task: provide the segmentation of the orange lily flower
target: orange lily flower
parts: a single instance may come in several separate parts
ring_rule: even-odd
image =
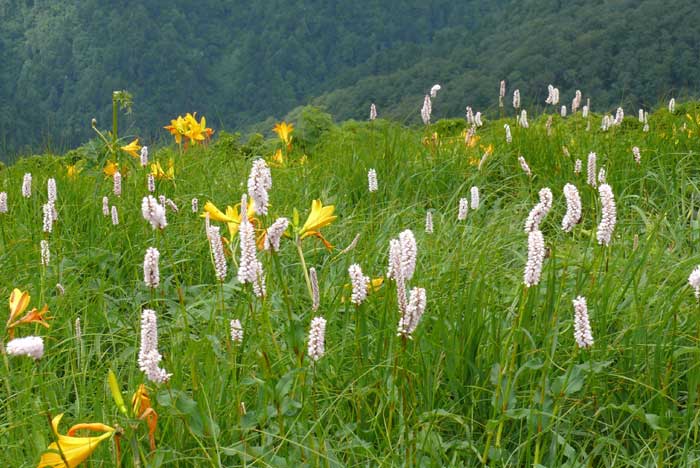
[[[51,327],[47,321],[52,317],[44,317],[48,312],[48,306],[46,303],[40,311],[36,308],[34,308],[19,319],[19,315],[28,307],[30,297],[27,291],[23,292],[16,288],[12,292],[9,299],[10,311],[10,316],[6,325],[10,339],[14,338],[14,329],[21,324],[36,323],[46,328]]]
[[[320,200],[313,200],[311,211],[304,225],[297,231],[301,239],[311,236],[318,237],[324,244],[327,249],[331,250],[333,247],[323,236],[320,232],[321,228],[333,222],[338,217],[333,214],[335,208],[334,205],[329,205],[324,207]]]
[[[152,408],[150,399],[146,387],[142,383],[132,397],[132,405],[133,411],[137,418],[141,420],[145,420],[148,426],[149,432],[149,439],[150,447],[152,451],[156,449],[155,440],[155,433],[157,425],[158,416],[154,409]]]

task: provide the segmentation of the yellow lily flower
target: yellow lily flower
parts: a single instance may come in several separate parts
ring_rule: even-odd
[[[168,167],[167,171],[164,171],[159,161],[154,162],[156,163],[151,163],[151,173],[155,179],[174,180],[174,161],[170,158],[168,162]]]
[[[134,413],[138,419],[145,420],[148,426],[149,432],[149,439],[150,447],[152,451],[156,449],[155,442],[155,433],[157,425],[158,416],[154,409],[152,408],[150,399],[146,387],[142,383],[132,397],[132,408]]]
[[[78,174],[82,172],[82,167],[80,167],[80,162],[77,163],[72,165],[66,165],[66,169],[67,177],[70,179],[74,179],[76,178]]]
[[[163,128],[169,131],[174,138],[177,144],[180,145],[182,141],[182,136],[185,134],[187,125],[185,120],[182,116],[178,116],[177,119],[171,120],[171,125],[165,126]]]
[[[292,137],[291,134],[294,130],[293,124],[289,123],[284,122],[277,123],[273,128],[273,130],[278,136],[285,144],[288,150],[291,148]]]
[[[80,424],[75,425],[69,429],[67,435],[62,435],[58,433],[58,426],[64,414],[59,414],[51,421],[52,429],[57,439],[49,445],[48,451],[43,454],[38,464],[37,468],[42,468],[46,467],[53,468],[75,468],[90,456],[101,442],[111,436],[115,432],[114,428],[100,423]],[[76,437],[72,434],[81,429],[89,430],[104,433],[96,437]],[[65,462],[69,463],[67,467]]]
[[[189,139],[191,144],[197,144],[197,142],[205,140],[205,136],[203,135],[204,129],[200,123],[196,119],[196,112],[193,114],[187,113],[185,117],[187,128],[184,134]],[[205,125],[205,121],[203,118],[202,121]]]
[[[131,155],[132,157],[136,158],[140,158],[140,154],[139,152],[141,148],[141,147],[138,142],[140,140],[137,138],[124,147],[123,145],[120,149]]]
[[[311,211],[305,223],[298,232],[302,239],[314,235],[319,235],[319,229],[333,222],[338,217],[333,215],[334,209],[335,209],[334,205],[329,205],[324,207],[320,200],[313,200],[312,203]]]
[[[10,339],[14,338],[14,328],[20,325],[30,323],[37,323],[47,328],[51,327],[47,321],[50,317],[44,317],[48,312],[48,305],[45,304],[41,310],[34,308],[22,317],[18,318],[28,306],[30,299],[28,292],[23,292],[16,288],[12,292],[9,299],[10,313],[6,326]]]
[[[10,315],[7,323],[8,327],[28,306],[30,301],[30,297],[27,291],[22,291],[16,288],[12,292],[9,299]]]
[[[105,177],[112,177],[119,169],[119,168],[118,164],[109,160],[108,160],[105,165],[103,169],[103,173],[105,174]]]
[[[212,202],[207,201],[204,206],[204,211],[209,214],[210,221],[227,222],[231,242],[237,234],[241,220],[240,209],[240,204],[235,205],[235,207],[227,206],[225,214],[219,210]],[[253,200],[249,200],[247,208],[247,216],[250,221],[255,224],[258,222],[254,215],[255,215],[255,209]],[[200,217],[207,217],[203,213]]]
[[[284,167],[286,164],[285,159],[284,157],[281,149],[277,149],[271,159],[271,165],[275,166],[276,167]]]

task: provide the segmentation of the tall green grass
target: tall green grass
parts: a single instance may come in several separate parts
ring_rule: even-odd
[[[239,202],[252,161],[221,144],[180,153],[170,147],[151,151],[152,159],[175,158],[176,180],[158,182],[156,193],[174,199],[181,211],[168,214],[168,228],[155,233],[141,216],[140,201],[146,193],[145,171],[134,166],[123,180],[123,196],[115,199],[100,167],[88,167],[75,180],[66,176],[66,158],[48,156],[23,159],[0,172],[0,189],[8,192],[10,212],[1,216],[0,295],[7,298],[14,287],[31,292],[31,306],[50,305],[51,329],[19,329],[20,336],[35,332],[45,337],[46,355],[38,362],[4,355],[0,370],[0,461],[3,466],[34,466],[52,439],[46,416],[65,412],[65,424],[97,421],[122,427],[123,466],[426,466],[690,466],[698,463],[698,414],[700,309],[686,278],[699,261],[698,104],[679,105],[674,116],[662,109],[650,117],[651,132],[630,118],[607,132],[599,131],[599,117],[592,116],[590,132],[581,116],[555,117],[551,136],[545,132],[546,115],[530,121],[530,129],[518,129],[513,118],[485,122],[476,147],[465,147],[458,122],[442,122],[416,130],[385,121],[340,123],[321,135],[300,163],[301,151],[293,152],[288,167],[272,167],[271,214],[261,220],[264,227],[298,209],[302,224],[314,198],[335,206],[338,220],[321,231],[336,248],[330,253],[315,237],[303,240],[304,261],[318,270],[322,307],[313,313],[296,247],[286,238],[278,255],[259,251],[267,277],[267,297],[261,301],[235,279],[238,249],[230,259],[228,279],[220,286],[214,275],[200,206],[210,199],[220,208]],[[410,228],[418,240],[418,265],[410,286],[426,287],[429,305],[412,340],[397,338],[398,313],[394,283],[387,281],[358,308],[349,303],[347,266],[357,262],[371,278],[385,276],[389,239]],[[166,386],[147,385],[159,418],[155,453],[149,453],[145,423],[123,416],[114,403],[105,377],[112,368],[126,398],[145,380],[137,365],[140,312],[146,306],[157,310],[163,366],[174,375]],[[552,188],[555,204],[542,226],[549,253],[540,284],[528,289],[521,284],[528,246],[523,224],[542,187]],[[601,211],[597,191],[585,184],[585,163],[588,152],[596,151],[617,199],[618,221],[611,247],[600,247],[594,238]],[[57,178],[59,220],[50,238],[53,261],[45,270],[40,266],[41,212],[48,177]],[[587,297],[595,344],[591,350],[578,350],[573,339],[573,297]],[[583,197],[583,220],[569,235],[559,228],[565,209],[562,187],[573,182]],[[326,355],[314,366],[305,355],[309,322],[315,314],[327,318]],[[160,249],[161,284],[153,295],[142,281],[143,254],[150,245]],[[481,190],[481,207],[457,222],[458,202],[475,185]],[[114,441],[101,444],[87,466],[114,465]],[[119,210],[121,224],[114,226],[100,211],[104,194]],[[231,343],[228,325],[233,317],[242,320],[245,336],[242,346]],[[26,171],[35,175],[32,198],[21,198],[21,179]],[[367,169],[376,168],[380,189],[371,195],[367,189]],[[434,210],[435,233],[423,233],[426,210]],[[271,139],[258,148],[268,160],[277,143]],[[534,175],[527,177],[517,162],[519,154],[526,158]],[[488,144],[495,148],[480,170],[476,166]],[[339,253],[358,233],[361,239],[354,251]],[[513,127],[513,143],[505,144],[503,123]],[[642,165],[633,162],[632,146],[641,147]],[[574,175],[576,158],[584,160],[584,173]],[[200,199],[199,214],[189,210],[192,197]],[[76,339],[75,318],[81,319],[82,338]],[[136,457],[128,440],[138,438]],[[425,141],[437,131],[437,143]]]

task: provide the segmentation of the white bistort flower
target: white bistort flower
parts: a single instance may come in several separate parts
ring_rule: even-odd
[[[314,317],[311,322],[308,341],[308,355],[314,362],[318,361],[325,353],[325,340],[326,320],[322,317]]]
[[[231,340],[235,343],[242,343],[244,334],[242,326],[240,320],[236,319],[230,320],[230,330]]]
[[[378,186],[377,175],[375,169],[371,168],[373,169],[369,169],[368,174],[368,189],[370,193],[375,192],[378,190]]]
[[[587,306],[586,302],[586,298],[582,296],[579,296],[573,300],[574,314],[574,337],[579,348],[588,348],[593,346],[594,342],[592,335],[589,319]]]
[[[579,193],[576,187],[571,184],[566,184],[563,189],[567,205],[567,210],[562,222],[562,229],[566,232],[571,232],[574,226],[580,222],[582,209],[581,201]]]
[[[595,188],[597,186],[596,177],[596,163],[597,157],[595,152],[590,152],[588,156],[587,163],[587,183]]]
[[[368,289],[370,282],[370,278],[364,275],[359,264],[351,264],[348,270],[349,275],[351,279],[352,290],[351,301],[354,305],[359,305],[364,302],[367,296]]]
[[[275,252],[279,251],[280,241],[289,224],[289,220],[283,217],[277,219],[267,230],[264,242],[264,250],[271,250]]]
[[[468,212],[469,206],[468,199],[466,198],[460,198],[459,203],[458,220],[461,221],[466,220]]]
[[[272,186],[271,172],[264,159],[260,158],[254,161],[251,172],[248,179],[248,191],[254,203],[253,205],[256,213],[262,215],[267,215],[269,200],[268,190],[270,190]]]
[[[149,247],[145,253],[143,266],[144,282],[148,288],[157,288],[159,285],[160,278],[159,271],[159,259],[160,255],[159,250],[153,247]]]
[[[690,286],[694,288],[696,298],[700,299],[700,264],[692,271],[688,279]]]
[[[402,336],[406,338],[411,339],[414,332],[425,310],[427,302],[426,297],[426,292],[424,288],[415,287],[411,289],[408,304],[399,321],[397,336]]]
[[[148,309],[142,310],[141,327],[141,339],[138,360],[139,367],[149,381],[161,384],[168,381],[172,374],[168,373],[159,366],[163,356],[158,352],[158,341],[157,318],[154,310]]]
[[[545,248],[544,239],[541,231],[537,230],[529,231],[528,240],[528,258],[524,272],[524,283],[527,288],[538,284],[540,280],[545,254]]]
[[[44,345],[43,338],[36,336],[29,336],[21,338],[16,338],[9,341],[6,346],[6,351],[8,355],[15,356],[26,356],[37,360],[41,359],[44,353]]]
[[[25,173],[23,177],[22,190],[22,196],[26,198],[32,197],[31,196],[32,177],[31,173]]]
[[[472,186],[470,190],[471,198],[471,209],[474,210],[478,210],[480,205],[480,197],[479,188],[476,186]]]
[[[599,191],[601,203],[602,218],[597,229],[597,239],[599,244],[608,246],[611,242],[612,236],[616,223],[616,207],[613,193],[611,188],[608,184],[604,184],[599,187]]]

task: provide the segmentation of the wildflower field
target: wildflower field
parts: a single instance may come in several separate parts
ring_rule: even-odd
[[[118,136],[118,95],[110,132],[93,123],[97,139],[62,156],[48,155],[24,158],[0,170],[1,295],[9,301],[0,368],[0,466],[199,466],[339,467],[344,466],[694,466],[700,462],[700,388],[699,223],[700,195],[700,103],[684,102],[624,117],[549,106],[528,116],[509,104],[461,119],[430,121],[432,106],[440,106],[437,88],[421,110],[426,126],[412,127],[381,119],[381,108],[372,107],[372,120],[315,126],[306,122],[281,122],[267,136],[244,143],[193,113],[173,120],[164,130],[163,143],[143,149],[136,135]],[[548,105],[559,101],[551,88]]]

